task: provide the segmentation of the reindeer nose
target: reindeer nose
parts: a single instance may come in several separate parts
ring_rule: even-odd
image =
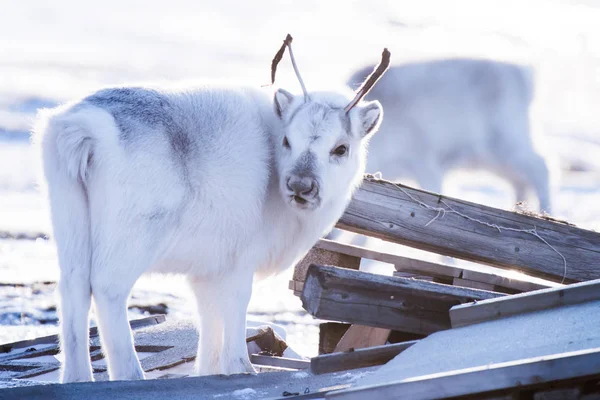
[[[314,197],[318,192],[318,186],[316,180],[308,177],[301,177],[303,178],[296,177],[292,177],[287,179],[287,187],[289,190],[294,192],[296,196],[305,197]]]

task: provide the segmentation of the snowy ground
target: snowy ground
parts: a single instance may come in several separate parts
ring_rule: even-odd
[[[0,2],[0,237],[25,233],[34,236],[48,231],[48,221],[35,186],[36,157],[26,137],[35,110],[81,95],[100,86],[131,81],[198,79],[239,81],[258,86],[268,83],[270,60],[287,32],[295,35],[294,49],[308,89],[341,84],[352,69],[377,60],[383,46],[390,48],[394,62],[450,56],[478,56],[533,64],[537,72],[537,123],[543,136],[539,138],[558,162],[563,174],[557,179],[554,199],[556,216],[590,229],[600,229],[600,38],[600,3],[591,1],[460,1],[359,1],[321,2],[314,0],[297,3],[262,0],[258,2],[198,2],[189,0],[167,3],[155,0],[121,2],[114,0],[94,4],[73,1]],[[0,239],[0,283],[27,283],[22,287],[0,286],[0,343],[57,331],[52,284],[31,283],[57,280],[56,250],[45,240]],[[291,270],[280,276],[256,285],[250,309],[254,316],[283,324],[288,330],[293,347],[306,355],[316,354],[317,322],[302,312],[299,300],[286,288]],[[447,194],[509,209],[513,198],[507,183],[481,173],[453,174],[444,189]],[[131,305],[167,304],[169,314],[187,316],[193,312],[185,284],[178,278],[143,278],[136,287]],[[279,71],[279,84],[291,90],[299,90],[286,59]],[[132,316],[141,311],[132,308]]]

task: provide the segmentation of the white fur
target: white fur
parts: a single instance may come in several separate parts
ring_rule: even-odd
[[[200,337],[197,361],[198,374],[225,374],[252,372],[245,341],[246,311],[254,273],[269,274],[294,265],[340,217],[362,177],[369,134],[376,131],[383,112],[377,102],[359,104],[344,121],[343,109],[352,96],[332,93],[310,93],[310,102],[303,105],[303,98],[280,90],[275,104],[268,94],[256,90],[216,87],[203,87],[183,92],[161,91],[152,93],[134,89],[100,92],[71,105],[41,112],[33,135],[41,148],[61,273],[59,288],[62,350],[65,354],[62,382],[93,380],[88,351],[88,312],[93,297],[103,346],[111,379],[141,379],[144,375],[136,355],[126,313],[129,292],[141,274],[149,272],[186,274],[197,298]],[[306,174],[319,185],[304,204],[295,201],[285,183],[296,174]],[[350,147],[349,155],[339,158],[330,152],[342,143]],[[285,136],[291,145],[289,149],[282,145]]]
[[[526,200],[528,190],[533,189],[537,196],[542,210],[551,212],[548,168],[545,161],[535,148],[530,131],[530,107],[533,95],[533,72],[525,67],[492,61],[469,59],[450,59],[402,65],[389,69],[366,98],[379,100],[386,111],[386,117],[377,136],[370,142],[367,172],[382,172],[384,179],[395,181],[411,179],[424,189],[440,193],[445,174],[456,168],[486,169],[508,180],[514,186],[517,201]],[[348,82],[353,88],[373,69],[367,68],[356,73]]]

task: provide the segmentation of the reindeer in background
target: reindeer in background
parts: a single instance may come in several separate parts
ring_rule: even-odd
[[[370,142],[367,169],[369,173],[381,172],[384,179],[395,181],[410,179],[426,190],[440,193],[445,175],[452,170],[460,168],[488,170],[509,181],[514,188],[517,202],[525,201],[529,190],[533,189],[539,201],[540,211],[551,212],[548,167],[543,157],[535,150],[530,131],[530,108],[533,97],[533,72],[526,68],[506,63],[473,59],[448,59],[413,63],[392,67],[366,98],[380,101],[387,115],[377,136]],[[373,68],[364,68],[354,73],[348,81],[349,87],[357,87]]]

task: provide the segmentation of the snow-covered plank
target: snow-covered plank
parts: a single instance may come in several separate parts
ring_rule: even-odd
[[[347,400],[371,398],[382,399],[396,399],[403,398],[412,400],[453,398],[478,395],[492,392],[496,395],[505,394],[510,391],[532,390],[536,388],[543,388],[550,383],[564,383],[568,381],[584,382],[600,378],[600,348],[595,348],[570,352],[482,366],[438,374],[427,375],[401,381],[331,392],[324,396],[328,399],[340,399]]]
[[[422,376],[448,373],[454,371],[487,366],[493,364],[513,362],[523,359],[539,357],[600,347],[600,332],[597,328],[600,323],[600,300],[553,308],[443,331],[427,336],[370,375],[360,379],[357,386],[375,385],[384,382],[391,382],[415,380]]]
[[[453,328],[480,323],[486,321],[556,307],[581,303],[587,301],[600,300],[600,279],[566,286],[558,288],[552,288],[487,300],[454,306],[450,311],[451,324]]]
[[[493,208],[368,177],[356,192],[348,208],[337,224],[339,228],[418,248],[424,250],[521,272],[558,282],[570,283],[600,278],[600,269],[595,267],[600,256],[600,233],[586,230],[561,222]]]
[[[458,304],[497,297],[504,294],[473,289],[457,287],[412,279],[386,276],[333,267],[310,265],[301,298],[304,308],[312,315],[318,318],[353,323],[381,328],[393,329],[411,333],[426,334],[450,328],[449,309]]]

